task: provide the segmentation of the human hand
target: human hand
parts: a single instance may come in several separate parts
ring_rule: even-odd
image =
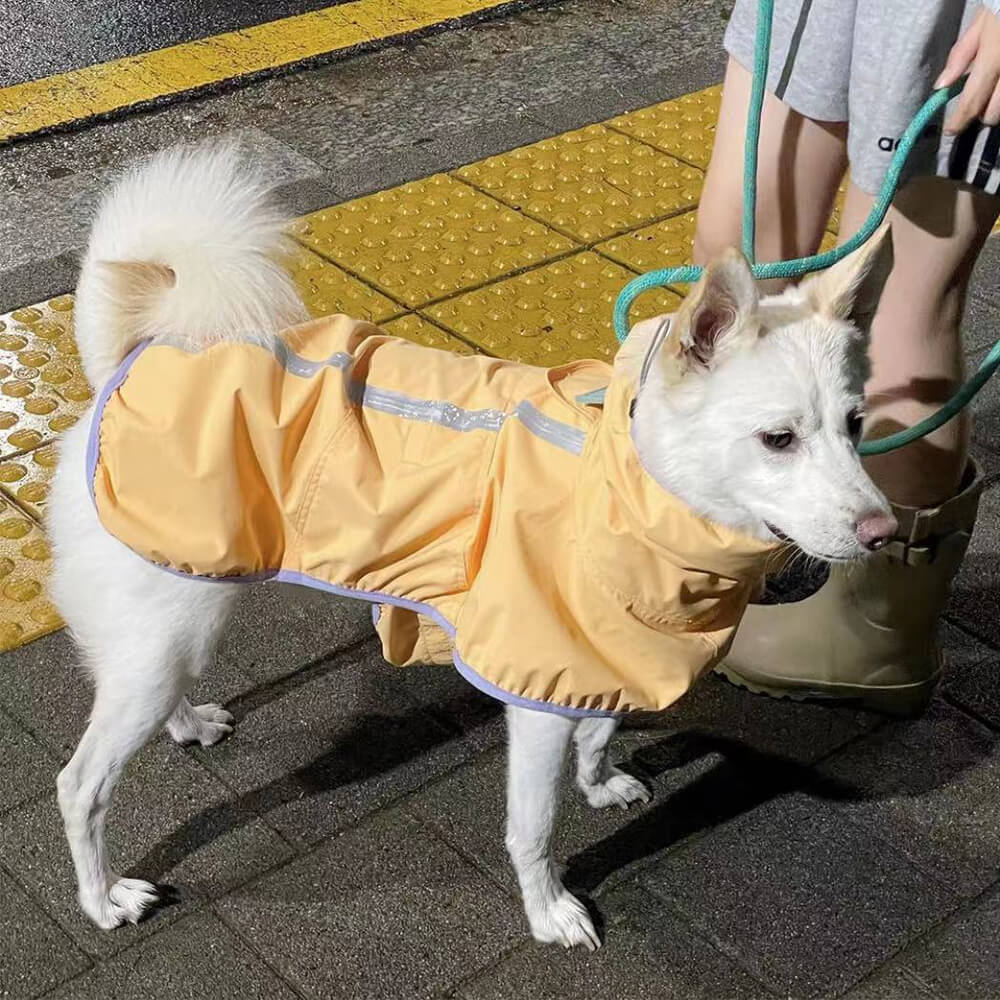
[[[954,108],[944,125],[945,134],[961,133],[972,121],[977,119],[988,125],[997,125],[1000,121],[1000,16],[983,6],[970,25],[951,49],[944,69],[934,84],[935,89],[949,86],[968,71],[968,78]]]

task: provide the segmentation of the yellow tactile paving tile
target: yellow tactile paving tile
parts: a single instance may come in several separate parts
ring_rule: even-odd
[[[383,324],[383,329],[393,336],[405,338],[421,345],[443,350],[448,350],[460,355],[469,355],[477,353],[472,347],[425,318],[416,314],[408,314]]]
[[[714,86],[706,89],[629,113],[609,120],[606,125],[652,145],[663,151],[704,169],[709,165],[721,99],[721,86]]]
[[[824,253],[836,247],[838,240],[837,234],[833,232],[828,231],[824,233],[818,252],[820,253]]]
[[[50,443],[28,452],[0,462],[0,492],[36,520],[41,522],[49,491],[51,477],[56,465],[57,453],[55,443]]]
[[[695,206],[704,180],[702,172],[641,142],[598,124],[526,146],[458,169],[453,175],[583,243],[592,243]]]
[[[353,277],[341,268],[304,247],[298,246],[286,263],[307,308],[313,317],[341,313],[379,323],[403,313],[405,309],[386,296]]]
[[[690,211],[663,221],[622,235],[597,245],[596,250],[638,272],[644,272],[663,268],[687,265],[692,262],[692,251],[696,218],[696,212]]]
[[[618,292],[635,274],[593,252],[586,251],[429,307],[426,311],[434,320],[492,355],[547,366],[587,357],[611,361],[618,347],[612,328],[612,310]],[[633,311],[632,321],[661,312],[674,311],[681,299],[668,290],[659,290],[640,297]]]
[[[827,230],[835,234],[839,232],[840,221],[849,182],[849,175],[845,175],[839,186],[835,200],[827,226]]]
[[[45,596],[45,584],[49,568],[50,550],[41,528],[5,500],[0,499],[0,651],[13,648],[53,631],[62,625],[60,618]]]
[[[412,309],[571,251],[575,244],[549,228],[518,213],[443,173],[310,214],[294,228],[299,241]]]
[[[78,419],[91,395],[82,374],[72,333],[72,298],[62,296],[41,304],[16,310],[0,317],[0,460],[32,448],[52,439]]]

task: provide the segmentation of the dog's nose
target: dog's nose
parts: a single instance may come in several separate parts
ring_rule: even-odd
[[[878,512],[874,512],[862,516],[856,523],[856,536],[863,546],[870,551],[877,551],[886,545],[894,536],[898,528],[898,523],[895,517]]]

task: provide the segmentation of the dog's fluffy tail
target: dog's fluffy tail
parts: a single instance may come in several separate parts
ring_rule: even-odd
[[[285,219],[272,202],[270,185],[250,167],[234,144],[171,149],[130,170],[108,191],[99,208],[79,279],[76,302],[76,335],[85,371],[93,386],[102,387],[134,344],[146,338],[165,338],[195,350],[218,341],[238,339],[269,344],[280,329],[305,318],[305,309],[280,259],[285,252]]]

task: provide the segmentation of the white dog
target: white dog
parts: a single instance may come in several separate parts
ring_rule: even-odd
[[[859,558],[895,531],[888,504],[862,470],[855,448],[861,427],[868,327],[891,261],[890,241],[885,229],[861,251],[783,294],[760,299],[745,260],[733,251],[706,275],[682,337],[693,362],[680,379],[667,378],[664,366],[650,365],[637,400],[633,437],[640,461],[657,482],[699,514],[762,540],[785,535],[812,557],[835,561]],[[51,592],[82,650],[96,687],[92,717],[76,752],[58,778],[58,793],[85,913],[103,929],[139,920],[159,899],[152,883],[118,876],[106,855],[104,829],[114,787],[130,758],[164,726],[177,742],[212,745],[231,732],[231,717],[217,705],[191,706],[184,696],[205,668],[236,601],[240,586],[173,576],[143,560],[104,530],[95,512],[84,473],[89,419],[65,434],[48,512],[56,563]],[[303,316],[302,304],[278,262],[284,221],[269,205],[267,188],[229,149],[164,153],[126,176],[110,191],[100,208],[82,270],[76,301],[76,334],[86,374],[95,387],[103,386],[138,339],[166,334],[198,347],[220,339],[253,336],[266,341]],[[595,808],[649,800],[643,784],[609,764],[608,749],[616,718],[577,719],[508,705],[509,759],[507,848],[518,877],[532,934],[541,941],[596,948],[600,943],[586,910],[562,885],[549,849],[561,771],[571,737],[578,747],[577,786]],[[637,324],[615,365],[635,373],[657,349],[658,320]],[[172,272],[170,285],[148,285],[150,262]]]

